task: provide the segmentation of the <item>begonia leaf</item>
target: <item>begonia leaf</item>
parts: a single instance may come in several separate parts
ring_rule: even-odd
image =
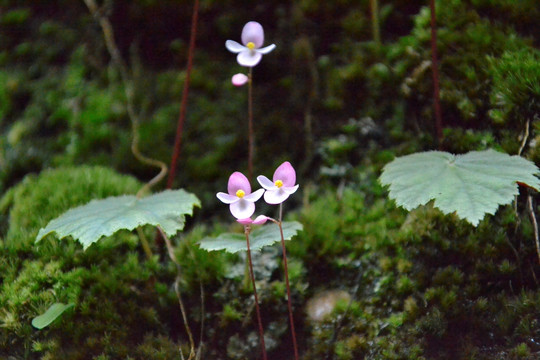
[[[196,196],[181,189],[179,190],[168,190],[138,199],[132,195],[113,197],[100,200],[94,200],[85,205],[71,209],[59,217],[49,222],[45,228],[40,229],[35,241],[39,241],[47,235],[54,232],[61,238],[71,236],[82,244],[85,249],[104,236],[109,236],[122,229],[132,230],[139,226],[148,225],[160,226],[168,236],[173,236],[178,231],[183,229],[185,222],[185,215],[191,215],[193,210],[194,206],[200,206],[200,202]]]
[[[247,245],[245,235],[237,233],[224,233],[214,238],[207,237],[201,240],[199,243],[200,248],[210,251],[224,250],[228,252],[233,253],[240,251],[247,251]],[[281,239],[278,225],[276,224],[270,223],[266,225],[256,229],[251,232],[249,237],[250,241],[250,250],[259,250],[265,246],[271,245],[282,240]],[[292,222],[283,222],[282,225],[284,237],[285,240],[289,240],[302,230],[303,226],[298,222],[294,221]]]
[[[432,151],[417,153],[397,158],[385,166],[380,177],[380,182],[384,185],[389,185],[389,197],[395,200],[398,205],[410,210],[434,200],[434,206],[438,208],[446,215],[455,212],[458,217],[466,220],[475,226],[487,214],[494,214],[500,205],[511,203],[519,191],[518,182],[536,190],[540,189],[540,181],[537,176],[540,171],[534,163],[519,156],[512,156],[489,149],[484,151],[474,151],[461,155],[454,155],[446,152]]]

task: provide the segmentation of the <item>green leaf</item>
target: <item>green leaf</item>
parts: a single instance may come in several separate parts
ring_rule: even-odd
[[[247,251],[246,239],[244,234],[230,233],[224,233],[215,238],[204,238],[199,242],[200,248],[209,251],[226,250],[227,252],[234,253],[240,251]],[[281,241],[281,238],[278,225],[272,223],[253,230],[250,235],[250,250],[259,250],[263,247]],[[283,222],[282,225],[284,237],[285,240],[289,240],[302,230],[303,226],[298,222],[294,221],[292,222]]]
[[[240,251],[246,251],[246,239],[244,234],[234,233],[223,233],[214,238],[207,237],[202,239],[199,243],[200,248],[209,251],[226,250],[227,252],[234,253]],[[252,236],[250,236],[250,246],[251,244],[251,240]]]
[[[75,305],[73,303],[67,304],[59,303],[55,303],[49,307],[45,313],[36,317],[32,321],[32,326],[38,329],[42,329],[46,327],[59,317],[65,311]]]
[[[395,159],[384,167],[380,180],[383,185],[389,185],[389,197],[395,200],[398,205],[410,210],[420,205],[424,205],[434,199],[434,205],[446,214],[456,212],[457,216],[468,221],[476,227],[485,214],[494,214],[499,205],[509,204],[519,192],[517,182],[522,183],[536,190],[540,189],[540,181],[536,176],[540,171],[535,164],[519,156],[512,156],[491,150],[474,151],[461,155],[453,155],[446,152],[434,151],[412,154]]]
[[[104,236],[109,236],[121,229],[132,230],[137,227],[148,224],[161,227],[167,235],[172,236],[184,227],[185,215],[191,215],[194,206],[200,206],[200,202],[196,196],[183,190],[167,190],[162,192],[139,199],[132,195],[106,198],[102,200],[94,200],[87,204],[70,210],[59,217],[49,222],[45,228],[40,229],[35,241],[39,241],[52,232],[56,232],[60,238],[71,236],[82,244],[85,249]]]

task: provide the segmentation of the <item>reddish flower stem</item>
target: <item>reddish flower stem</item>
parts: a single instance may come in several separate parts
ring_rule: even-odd
[[[248,148],[248,178],[250,182],[252,180],[253,172],[254,141],[253,118],[253,90],[252,86],[253,76],[252,67],[250,67],[248,77],[248,139],[249,143]]]
[[[193,9],[192,18],[190,38],[186,71],[186,76],[184,84],[180,109],[180,114],[178,119],[173,154],[171,159],[170,170],[167,182],[167,188],[171,189],[175,176],[178,160],[180,156],[184,122],[185,122],[185,117],[187,105],[187,101],[189,90],[192,65],[196,39],[199,3],[199,0],[195,0]]]
[[[370,4],[371,16],[373,38],[376,43],[380,45],[381,40],[380,37],[379,13],[378,8],[378,0],[370,0]]]
[[[264,335],[258,300],[258,297],[256,287],[252,262],[250,247],[249,238],[250,229],[249,225],[244,227],[245,231],[247,248],[247,256],[250,273],[253,289],[255,302],[256,312],[258,323],[259,333],[263,358],[263,360],[267,360],[266,348],[265,346]]]
[[[294,350],[295,360],[299,360],[296,336],[293,316],[291,294],[290,289],[287,260],[286,249],[283,231],[282,226],[282,204],[280,204],[279,216],[279,220],[277,223],[279,227],[281,238],[281,242],[283,253],[283,264],[285,276],[287,293],[288,306],[289,318],[290,322],[293,345]]]
[[[433,85],[433,95],[435,118],[436,134],[438,142],[439,148],[440,149],[442,145],[443,136],[442,127],[442,117],[440,103],[439,77],[438,68],[437,43],[436,15],[435,8],[435,0],[430,0],[431,20],[431,45],[432,63]]]

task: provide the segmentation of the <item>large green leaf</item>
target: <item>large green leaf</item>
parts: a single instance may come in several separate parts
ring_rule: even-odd
[[[75,305],[71,303],[69,304],[55,303],[49,307],[45,313],[36,317],[32,321],[32,326],[38,329],[42,329],[49,325],[56,319],[65,311]]]
[[[232,233],[224,233],[215,238],[210,238],[208,237],[201,240],[199,244],[201,248],[208,251],[225,250],[228,252],[233,253],[240,251],[247,251],[246,239],[244,234]],[[250,250],[259,250],[263,247],[281,241],[281,238],[278,225],[272,223],[253,230],[250,234]],[[298,222],[294,221],[292,222],[286,222],[282,223],[282,226],[285,240],[289,240],[302,230],[303,226]]]
[[[540,171],[535,164],[519,156],[512,156],[491,150],[484,151],[474,151],[461,155],[453,155],[447,152],[433,151],[412,154],[395,159],[384,167],[380,180],[383,185],[389,185],[389,197],[395,200],[397,204],[409,210],[433,200],[436,207],[446,214],[455,212],[461,218],[465,219],[476,226],[485,214],[494,214],[499,205],[509,204],[518,193],[517,181],[537,190],[540,188],[540,181],[536,176]]]
[[[184,227],[185,215],[191,215],[194,206],[200,206],[200,202],[196,196],[183,190],[168,190],[139,199],[132,195],[106,198],[102,200],[94,200],[87,204],[70,210],[59,217],[49,222],[45,228],[40,229],[35,241],[40,241],[43,237],[55,231],[60,238],[70,236],[82,243],[85,249],[104,236],[109,236],[121,229],[132,230],[137,227],[148,224],[161,227],[167,235],[172,236]]]

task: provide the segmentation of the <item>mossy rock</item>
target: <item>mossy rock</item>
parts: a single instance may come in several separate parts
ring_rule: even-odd
[[[376,187],[364,191],[349,186],[343,190],[338,201],[335,194],[321,193],[299,214],[305,226],[299,240],[291,245],[289,254],[299,256],[307,270],[307,281],[310,285],[307,298],[334,286],[353,294],[352,304],[335,308],[333,315],[321,323],[308,326],[306,359],[332,357],[336,359],[432,359],[441,360],[463,358],[488,359],[535,359],[540,352],[537,340],[540,335],[537,310],[540,305],[540,294],[537,285],[539,270],[531,225],[520,201],[518,208],[519,223],[512,206],[502,207],[495,215],[486,217],[476,228],[452,216],[444,215],[430,205],[406,213],[379,195],[374,195]],[[329,243],[334,244],[331,248],[323,247]]]
[[[9,218],[0,247],[0,324],[0,358],[49,359],[131,358],[136,359],[153,359],[176,358],[178,345],[170,339],[170,328],[180,328],[180,324],[168,325],[180,319],[170,313],[177,305],[173,290],[157,292],[158,288],[167,289],[174,280],[174,269],[161,265],[156,257],[146,260],[135,235],[129,232],[119,232],[85,251],[71,239],[61,240],[51,236],[38,246],[33,243],[40,227],[70,208],[86,203],[92,199],[136,192],[141,185],[135,178],[123,175],[104,167],[83,166],[49,170],[37,175],[29,175],[3,197],[0,208],[4,218]],[[46,328],[38,331],[31,326],[31,319],[43,313],[54,302],[72,303],[76,305]],[[160,348],[152,350],[150,344],[158,344]]]
[[[38,175],[29,175],[19,184],[9,190],[0,201],[0,211],[5,217],[8,212],[8,226],[4,241],[7,248],[20,250],[32,247],[36,236],[40,228],[69,209],[86,203],[93,199],[97,199],[125,194],[134,194],[141,185],[136,179],[130,176],[120,174],[109,168],[97,166],[81,166],[47,170]]]

